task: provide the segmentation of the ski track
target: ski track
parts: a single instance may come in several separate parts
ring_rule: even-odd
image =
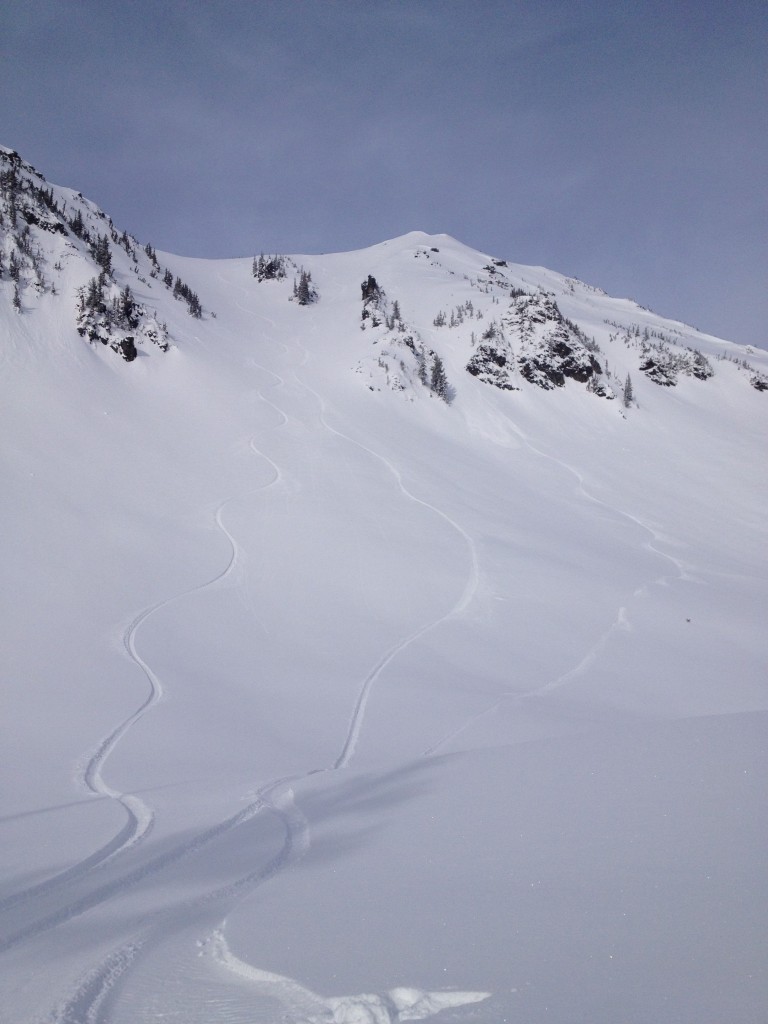
[[[154,819],[152,811],[137,798],[121,794],[101,781],[101,770],[109,755],[128,731],[162,697],[162,684],[136,650],[135,637],[139,628],[151,615],[175,601],[202,591],[222,581],[231,573],[237,562],[238,548],[234,539],[222,522],[221,516],[224,508],[232,499],[228,499],[217,508],[215,522],[230,542],[231,550],[227,566],[211,579],[149,607],[136,617],[125,631],[123,640],[126,651],[145,674],[150,683],[150,693],[144,702],[103,740],[82,771],[82,776],[89,789],[100,796],[119,800],[129,813],[129,821],[109,843],[74,866],[46,881],[9,897],[0,904],[0,909],[8,909],[33,897],[49,893],[88,874],[92,869],[134,846],[147,836]],[[92,909],[107,900],[119,895],[139,882],[191,854],[248,820],[261,810],[263,805],[260,792],[249,805],[219,824],[199,834],[196,839],[152,859],[141,867],[111,882],[106,883],[79,899],[0,940],[0,953],[13,948]],[[140,814],[134,810],[137,804],[147,809]],[[253,452],[262,455],[254,445]]]
[[[247,806],[224,821],[201,832],[196,838],[148,861],[145,865],[95,890],[78,901],[0,942],[0,952],[11,948],[127,892],[132,887],[160,871],[199,851],[264,811],[273,812],[282,822],[285,833],[283,845],[275,856],[240,879],[186,902],[184,912],[209,904],[240,899],[301,859],[310,847],[309,823],[295,802],[291,785],[317,773],[339,771],[350,765],[359,740],[369,697],[377,679],[395,657],[427,632],[466,609],[478,588],[479,568],[476,547],[470,535],[444,511],[408,491],[396,466],[387,457],[331,426],[325,419],[325,400],[293,372],[297,383],[318,401],[320,422],[326,430],[381,462],[394,479],[404,498],[421,506],[443,519],[462,539],[470,554],[470,569],[463,590],[450,609],[419,627],[387,650],[373,666],[360,687],[339,754],[330,766],[321,767],[266,783],[257,790]],[[157,920],[91,970],[65,1004],[52,1016],[53,1024],[107,1024],[106,1004],[115,991],[115,986],[139,957],[161,942],[180,910],[157,911]],[[162,685],[135,650],[134,637],[137,629],[151,614],[180,597],[204,590],[224,578],[236,565],[237,545],[219,518],[226,501],[218,508],[216,522],[231,542],[232,552],[228,565],[216,578],[143,611],[131,625],[123,638],[127,651],[149,679],[152,690],[144,704],[106,738],[86,766],[85,778],[100,781],[100,769],[110,752],[129,729],[162,695]],[[345,998],[326,1003],[326,1019],[345,1020]],[[251,450],[270,464],[275,476],[265,487],[282,481],[282,470],[251,441]],[[248,364],[273,375],[279,387],[286,384],[281,376],[251,359]],[[289,422],[287,414],[264,396],[259,388],[259,397],[283,416],[283,425]],[[474,1001],[487,995],[472,993],[467,1001]],[[381,1020],[400,1020],[398,1011]],[[302,367],[307,361],[309,352],[303,347]],[[460,1004],[443,1002],[437,1009]],[[138,840],[121,845],[122,850]]]
[[[141,932],[112,952],[98,965],[87,972],[68,999],[52,1014],[51,1024],[109,1024],[110,1006],[117,995],[117,987],[124,982],[126,974],[139,958],[147,956],[164,941],[174,926],[181,928],[192,911],[206,905],[241,898],[301,858],[309,847],[309,833],[307,820],[294,803],[292,790],[278,791],[293,781],[304,777],[303,773],[297,776],[280,778],[261,787],[248,809],[248,816],[239,815],[227,821],[228,831],[262,811],[272,812],[281,820],[284,830],[283,843],[277,853],[266,863],[237,881],[218,888],[207,894],[186,900],[181,906],[155,911],[142,927]],[[221,827],[207,842],[224,834]],[[196,843],[193,848],[199,849],[204,843]],[[182,857],[193,850],[185,848]]]
[[[77,773],[82,783],[93,795],[119,802],[126,813],[128,820],[118,833],[103,846],[76,864],[37,884],[0,900],[0,912],[53,891],[63,885],[74,881],[142,841],[150,832],[154,822],[154,811],[136,794],[124,794],[111,787],[103,780],[102,769],[109,756],[132,726],[163,698],[162,683],[138,653],[135,643],[136,634],[141,625],[152,615],[170,604],[208,588],[223,580],[231,571],[236,561],[237,551],[234,540],[221,521],[221,514],[227,501],[216,510],[215,523],[228,539],[231,547],[230,558],[226,567],[213,578],[146,608],[132,621],[123,634],[123,645],[129,657],[141,670],[149,683],[149,692],[142,704],[107,735]],[[0,950],[5,948],[0,940]]]
[[[650,539],[642,546],[659,557],[670,561],[675,567],[675,573],[671,575],[663,575],[634,591],[635,595],[641,593],[650,585],[663,584],[670,579],[676,579],[694,582],[701,582],[696,578],[688,573],[684,562],[654,546],[654,542],[661,543],[663,538],[645,522],[636,516],[601,499],[596,497],[586,489],[583,475],[575,467],[551,454],[536,448],[524,433],[506,415],[505,417],[511,428],[531,452],[540,457],[552,462],[576,478],[581,493],[586,500],[607,510],[613,515],[630,521],[650,535]]]
[[[325,402],[317,392],[294,374],[298,383],[314,396],[319,405],[319,419],[326,430],[347,442],[354,445],[383,464],[395,480],[400,491],[406,499],[428,509],[446,522],[461,536],[469,551],[471,566],[467,581],[460,596],[449,610],[422,625],[390,648],[373,667],[362,683],[351,717],[346,737],[339,755],[333,765],[334,769],[345,768],[350,762],[355,752],[361,731],[369,697],[376,681],[393,659],[426,633],[451,618],[460,614],[466,609],[476,592],[479,582],[479,565],[475,543],[467,532],[444,511],[415,495],[407,489],[397,468],[387,457],[330,425],[325,418]],[[309,352],[305,349],[305,362]]]
[[[135,639],[139,627],[154,613],[180,599],[201,592],[225,579],[236,565],[238,551],[236,543],[222,522],[221,514],[229,499],[219,506],[215,515],[216,524],[229,540],[231,549],[227,566],[211,579],[151,606],[138,615],[124,632],[123,642],[128,655],[141,669],[150,683],[150,691],[144,702],[103,740],[82,771],[82,779],[93,794],[119,801],[127,812],[130,819],[117,836],[99,850],[74,866],[36,886],[7,898],[0,907],[4,909],[52,891],[85,875],[96,867],[135,846],[148,835],[154,821],[154,812],[137,797],[120,793],[102,781],[101,771],[108,757],[132,726],[162,698],[162,684],[136,650]],[[36,935],[81,914],[117,892],[124,886],[132,885],[152,870],[156,870],[178,858],[173,851],[152,860],[147,865],[112,883],[106,883],[90,894],[5,938],[0,940],[0,953]]]
[[[232,572],[238,557],[237,543],[222,521],[223,509],[234,499],[228,498],[218,506],[214,518],[216,526],[226,536],[230,546],[230,555],[227,565],[211,579],[147,607],[134,618],[123,633],[123,645],[129,658],[139,667],[149,684],[149,692],[142,704],[107,735],[77,773],[83,785],[95,796],[119,802],[127,815],[126,824],[106,844],[76,864],[41,882],[0,900],[0,913],[34,898],[44,896],[85,876],[93,870],[132,848],[148,836],[154,823],[154,812],[139,796],[119,792],[104,781],[102,771],[107,759],[132,726],[163,698],[162,682],[140,655],[136,647],[136,635],[140,627],[155,613],[177,601],[203,591],[221,582]],[[21,942],[86,911],[114,893],[114,885],[104,885],[96,891],[97,899],[86,897],[26,928],[0,941],[0,952],[12,948]],[[252,438],[249,443],[250,451],[269,464],[274,474],[273,478],[256,490],[262,490],[281,482],[282,474],[278,465],[256,446]],[[226,831],[247,819],[247,809],[222,823],[221,830]],[[277,386],[284,386],[284,379],[252,358],[248,364],[273,376]],[[282,417],[282,425],[290,422],[285,412],[259,392],[259,397]],[[149,864],[150,870],[160,870],[178,857],[170,853],[171,860],[159,858]],[[126,877],[125,884],[131,885],[145,877],[145,869],[140,869]],[[206,843],[220,834],[217,828],[210,837],[204,832],[202,842]],[[186,856],[186,851],[179,851],[178,856]]]
[[[139,796],[122,793],[107,784],[102,777],[103,766],[122,738],[146,713],[162,699],[163,690],[161,681],[137,652],[135,640],[140,626],[153,614],[177,601],[211,587],[229,575],[236,563],[237,549],[235,541],[222,522],[221,515],[228,500],[220,505],[215,514],[215,523],[228,539],[231,548],[230,557],[226,567],[211,579],[148,607],[135,617],[123,634],[123,645],[130,659],[141,669],[149,684],[149,692],[142,704],[107,735],[77,774],[85,786],[93,795],[119,802],[126,813],[128,820],[118,833],[102,847],[76,864],[44,881],[0,900],[0,913],[33,898],[48,894],[63,885],[74,881],[141,842],[150,832],[154,823],[154,812]],[[6,947],[6,940],[0,940],[0,952]]]
[[[275,856],[240,879],[187,902],[186,908],[240,899],[302,858],[311,845],[307,820],[295,803],[290,785],[319,772],[342,770],[350,765],[357,748],[371,692],[382,672],[399,654],[433,628],[466,610],[476,592],[480,576],[476,545],[470,535],[446,512],[412,493],[403,482],[399,469],[390,459],[332,426],[327,420],[325,399],[294,372],[295,381],[318,402],[320,422],[327,431],[382,463],[406,500],[416,503],[443,519],[462,539],[470,555],[470,568],[465,586],[451,608],[420,626],[388,649],[372,667],[359,689],[340,751],[332,765],[272,781],[261,787],[245,808],[186,843],[166,853],[1,943],[0,952],[89,910],[212,843],[264,811],[270,811],[281,819],[285,834],[283,845]],[[112,750],[135,722],[162,697],[162,685],[135,648],[135,633],[147,617],[173,601],[208,588],[228,575],[237,561],[237,544],[220,519],[226,501],[217,510],[216,523],[228,538],[232,549],[228,565],[215,578],[145,610],[131,624],[124,635],[125,649],[150,682],[150,693],[144,703],[103,741],[82,772],[84,781],[94,793],[120,800],[132,820],[104,850],[101,862],[141,840],[152,826],[151,812],[138,800],[112,790],[101,778],[101,768]],[[179,908],[157,912],[158,920],[144,930],[140,942],[135,938],[112,953],[81,982],[72,998],[53,1017],[55,1024],[107,1024],[103,1011],[117,983],[140,956],[162,941]],[[348,1020],[346,1015],[367,1012],[358,1001],[374,997],[346,997],[325,1001],[292,981],[247,965],[232,956],[223,937],[224,919],[209,940],[216,961],[241,976],[275,989],[271,994],[293,1012],[303,1009],[302,1020]],[[521,699],[565,685],[594,661],[616,628],[627,628],[623,607],[616,620],[578,664],[556,680],[527,694],[507,694],[424,752],[428,757],[509,698]],[[682,564],[652,546],[657,536],[645,523],[588,493],[578,470],[535,448],[523,437],[528,448],[540,457],[550,459],[575,477],[584,498],[632,521],[652,535],[645,546],[674,563],[677,577],[684,578]],[[269,464],[274,474],[266,488],[282,481],[282,470],[250,440],[250,450]],[[382,1020],[396,1021],[401,1019],[389,996],[378,1007]],[[285,386],[283,377],[251,358],[247,364],[274,377],[276,387]],[[258,390],[259,398],[281,416],[280,426],[289,423],[288,415]],[[69,872],[84,873],[95,865],[92,856]],[[309,351],[303,346],[302,367],[308,362]],[[422,1013],[425,1017],[449,1004]],[[485,998],[487,994],[467,994],[478,998]]]
[[[196,838],[152,859],[146,864],[0,941],[0,953],[87,912],[109,899],[119,896],[140,882],[198,851],[248,821],[263,810],[270,810],[283,821],[286,839],[276,858],[237,881],[189,902],[188,906],[232,897],[262,883],[303,855],[309,844],[308,822],[294,803],[292,789],[273,797],[275,791],[295,780],[325,769],[315,770],[295,776],[271,781],[257,790],[247,806],[222,822],[200,833]],[[147,608],[133,621],[124,634],[123,641],[128,654],[142,670],[150,683],[150,693],[142,705],[107,737],[88,761],[82,773],[84,781],[93,792],[119,799],[124,807],[131,798],[112,790],[101,779],[101,767],[119,741],[136,721],[162,697],[162,684],[135,649],[135,635],[139,627],[150,615],[176,600],[204,590],[225,578],[235,566],[238,553],[237,542],[222,523],[221,514],[230,498],[217,508],[215,521],[230,542],[231,554],[227,566],[213,579]],[[145,944],[133,940],[109,956],[82,981],[76,992],[53,1017],[57,1024],[82,1021],[93,1024],[106,1020],[100,1012],[117,981],[129,968]],[[17,902],[84,875],[96,865],[135,844],[147,835],[152,823],[151,811],[147,808],[150,818],[143,830],[138,813],[105,848],[61,875],[12,898]],[[269,464],[274,474],[272,480],[257,489],[262,490],[282,481],[282,470],[250,439],[250,450]],[[286,384],[281,376],[251,358],[247,364],[270,374],[279,386]],[[259,391],[259,398],[274,409],[283,419],[279,426],[289,423],[288,415]]]
[[[142,948],[140,943],[132,942],[111,953],[99,966],[88,973],[72,996],[59,1009],[55,1010],[51,1018],[51,1024],[107,1024],[108,1001],[113,993],[116,985],[138,955]]]
[[[261,797],[262,790],[250,803],[235,814],[198,834],[195,838],[152,858],[143,865],[112,881],[108,882],[72,903],[0,941],[0,954],[53,928],[80,916],[111,899],[125,894],[138,883],[146,880],[160,871],[177,863],[202,849],[252,818],[262,810],[265,805]],[[274,783],[270,783],[264,790],[273,788]]]
[[[421,756],[428,757],[456,739],[474,724],[491,714],[504,704],[515,701],[522,703],[527,699],[550,693],[567,685],[582,675],[597,659],[613,635],[618,631],[630,631],[632,627],[628,620],[626,607],[621,605],[612,624],[586,652],[578,663],[555,679],[529,691],[502,694],[493,704],[472,716],[458,728],[442,738],[425,750]],[[614,516],[627,520],[651,536],[641,546],[655,555],[672,563],[676,571],[671,574],[664,574],[633,589],[632,596],[637,597],[648,591],[651,586],[666,586],[670,580],[686,581],[700,583],[698,578],[690,574],[685,563],[655,546],[663,541],[660,535],[638,517],[591,494],[585,486],[583,475],[574,467],[560,459],[535,447],[523,432],[505,415],[511,428],[531,452],[541,458],[552,462],[576,478],[580,492],[584,499],[605,509]]]
[[[401,1021],[425,1019],[444,1009],[455,1008],[483,1001],[491,995],[486,992],[460,991],[425,991],[410,987],[395,987],[383,994],[363,993],[356,995],[322,997],[289,977],[256,968],[234,956],[228,946],[224,933],[225,922],[202,943],[201,955],[209,955],[216,964],[258,989],[261,996],[275,1001],[282,1006],[281,1019],[301,1024],[396,1024]]]

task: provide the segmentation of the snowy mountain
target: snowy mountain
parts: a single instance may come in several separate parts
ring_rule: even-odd
[[[51,184],[10,150],[0,150],[0,358],[4,537],[0,1020],[12,1022],[377,1022],[438,1019],[459,1022],[759,1022],[766,1003],[764,813],[768,567],[765,454],[768,354],[722,341],[560,274],[477,252],[448,237],[413,233],[358,252],[318,255],[260,253],[222,262],[182,258],[137,241],[77,192]]]

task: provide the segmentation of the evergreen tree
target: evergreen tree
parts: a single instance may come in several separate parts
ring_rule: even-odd
[[[27,255],[31,255],[31,234],[29,224],[26,224],[17,238],[17,243],[22,252]]]
[[[263,253],[252,263],[252,272],[259,282],[267,280],[274,280],[286,277],[286,258],[278,254],[266,258]]]
[[[431,390],[441,398],[447,401],[448,397],[448,383],[443,362],[439,356],[435,354],[433,362],[430,381]]]
[[[135,314],[136,306],[130,287],[127,284],[120,294],[118,305],[119,317],[121,321],[134,328],[138,325],[138,319]]]
[[[628,372],[623,389],[623,405],[628,408],[634,402],[634,394],[631,379]]]
[[[103,272],[110,275],[112,271],[112,263],[111,252],[109,242],[109,238],[106,234],[103,236],[97,236],[96,242],[92,245],[91,252],[96,263],[101,267]]]
[[[94,277],[89,282],[83,300],[84,307],[88,309],[99,311],[104,311],[103,288],[101,279]]]
[[[422,346],[417,354],[418,374],[419,379],[422,385],[426,387],[428,386],[428,381],[426,357],[423,346]]]
[[[14,287],[13,302],[13,306],[16,311],[20,313],[22,310],[21,298],[18,284],[15,284]]]
[[[301,305],[307,305],[311,303],[312,299],[310,288],[310,274],[302,269],[296,292],[297,301]]]

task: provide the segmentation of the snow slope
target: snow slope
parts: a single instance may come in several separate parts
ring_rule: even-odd
[[[49,185],[22,163],[16,173],[50,192],[48,228],[27,189],[18,191],[16,227],[4,206],[0,330],[4,558],[0,952],[0,1021],[69,1024],[148,1022],[381,1022],[425,1019],[583,1024],[763,1021],[768,998],[765,965],[766,598],[768,594],[765,449],[768,396],[757,388],[768,359],[545,270],[495,261],[445,236],[407,235],[357,253],[286,257],[286,277],[257,281],[250,259],[206,262],[147,252],[74,192]],[[104,342],[78,333],[82,289],[98,274],[92,239],[109,235],[112,271],[103,283],[105,308],[129,285],[138,311],[126,320],[99,313]],[[202,302],[199,320],[162,280],[166,269]],[[657,383],[641,367],[666,352],[676,384]],[[309,272],[318,300],[302,307],[291,292],[302,267]],[[431,388],[435,357],[444,365],[447,402]],[[698,379],[689,348],[705,357],[714,375]],[[70,230],[79,209],[91,244]],[[372,276],[378,289],[364,304],[360,285]],[[487,342],[479,374],[465,369]],[[570,357],[576,375],[552,382]],[[628,373],[635,401],[623,404]]]

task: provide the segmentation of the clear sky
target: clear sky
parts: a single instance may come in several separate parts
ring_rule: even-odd
[[[763,0],[528,0],[228,0],[4,0],[0,10],[0,143],[16,149],[52,181],[79,189],[141,240],[177,253],[214,257],[277,251],[305,253],[359,248],[414,229],[446,233],[491,254],[564,272],[735,341],[768,345],[768,273],[768,4]]]

